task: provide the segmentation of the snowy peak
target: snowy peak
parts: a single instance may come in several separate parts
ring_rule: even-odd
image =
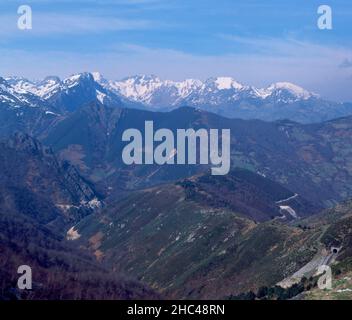
[[[48,76],[43,80],[39,82],[36,88],[31,92],[37,95],[43,99],[48,99],[53,95],[58,92],[62,89],[62,84],[61,79],[55,76]]]
[[[108,83],[104,83],[100,82],[106,89],[111,90],[117,94],[122,96],[133,101],[149,104],[151,104],[153,96],[159,89],[167,84],[163,82],[157,77],[153,75],[148,76],[146,75],[136,75],[138,76],[129,77],[124,79],[120,81],[109,81]]]
[[[61,80],[57,77],[54,76],[50,76],[40,81],[32,81],[24,78],[18,77],[12,77],[6,78],[7,83],[10,85],[14,92],[21,94],[27,94],[29,93],[38,97],[45,99],[49,96],[51,92],[61,84]]]
[[[98,102],[102,104],[117,106],[121,106],[121,101],[119,96],[108,87],[110,87],[108,82],[99,72],[90,73],[86,72],[73,75],[67,78],[62,81],[62,87],[59,93],[57,94],[51,99],[58,103],[60,107],[69,111],[73,111],[82,106],[94,102]]]
[[[78,85],[84,84],[88,84],[90,85],[95,82],[94,77],[91,73],[80,73],[71,76],[63,80],[63,84],[68,88],[70,88],[74,87]]]
[[[38,83],[38,86],[43,87],[47,87],[51,88],[55,86],[58,86],[62,84],[62,82],[60,78],[56,76],[48,76]]]
[[[163,83],[158,77],[151,75],[152,76],[141,75],[137,75],[139,76],[135,76],[123,79],[122,81],[118,81],[114,82],[116,88],[121,88],[121,91],[125,92],[126,96],[131,95],[140,96],[146,93],[146,92],[150,92],[154,91],[164,84]]]
[[[7,84],[12,88],[14,92],[16,92],[20,94],[24,93],[24,94],[29,92],[32,93],[34,92],[36,88],[36,84],[33,82],[27,79],[20,77],[7,77],[6,80]]]
[[[230,77],[216,77],[218,78],[211,79],[209,80],[214,82],[218,90],[228,90],[232,89],[241,90],[244,86],[232,78]]]
[[[267,91],[271,94],[269,95],[274,95],[279,96],[286,93],[299,100],[300,99],[306,100],[313,97],[317,97],[317,95],[308,91],[297,85],[287,82],[278,82],[271,85],[267,88]]]
[[[62,80],[54,75],[39,81],[33,81],[23,78],[12,77],[0,80],[2,103],[15,107],[27,105],[34,106],[43,103],[50,106],[49,110],[59,113],[66,112],[71,112],[84,105],[95,102],[112,106],[120,106],[165,111],[184,106],[194,107],[232,117],[233,116],[256,118],[260,112],[264,112],[262,107],[271,105],[276,110],[275,106],[280,107],[280,112],[275,116],[280,118],[283,108],[292,106],[292,112],[296,111],[297,103],[317,104],[318,95],[310,92],[297,85],[287,82],[278,82],[264,88],[259,88],[242,84],[233,78],[226,76],[213,77],[203,81],[196,79],[188,79],[181,81],[165,80],[153,75],[137,75],[115,81],[106,79],[98,72],[89,73],[85,72],[72,75]]]
[[[104,87],[114,91],[118,94],[128,99],[155,107],[166,107],[166,103],[170,106],[175,106],[186,103],[185,99],[190,98],[200,100],[195,97],[201,95],[218,92],[224,90],[241,90],[245,87],[233,79],[229,77],[210,78],[204,82],[196,79],[187,79],[183,81],[162,80],[158,77],[154,75],[139,75],[137,76],[129,77],[119,81],[109,81],[108,83],[104,83],[100,80],[98,80]]]
[[[43,80],[39,82],[34,93],[55,107],[56,110],[63,111],[73,111],[83,105],[93,102],[98,102],[107,104],[112,103],[117,103],[118,99],[114,93],[109,93],[97,80],[102,82],[106,81],[99,73],[90,73],[86,72],[72,75],[62,80],[60,78],[53,76],[47,77]]]
[[[5,79],[0,77],[0,103],[8,107],[17,109],[23,107],[28,107],[35,108],[40,106],[44,106],[44,102],[36,95],[31,92],[34,90],[35,84],[23,78],[7,78]]]
[[[9,77],[6,79],[1,78],[0,83],[0,90],[1,94],[0,98],[0,102],[8,107],[17,108],[28,106],[41,106],[46,109],[60,113],[68,111],[73,111],[83,105],[93,102],[99,102],[105,104],[109,104],[120,105],[120,100],[115,93],[105,88],[104,85],[98,84],[101,82],[108,83],[99,73],[90,73],[86,72],[72,75],[63,80],[55,76],[50,76],[38,81],[31,81],[25,78],[13,77]]]
[[[99,83],[101,82],[105,82],[107,81],[103,76],[103,75],[98,72],[92,72],[92,76],[94,80],[95,81]]]
[[[257,88],[243,85],[231,77],[220,77],[210,78],[204,81],[193,79],[189,79],[181,81],[162,80],[156,76],[152,75],[140,75],[126,78],[119,81],[104,81],[100,74],[93,77],[105,88],[127,99],[144,104],[149,107],[160,109],[168,107],[175,107],[185,105],[198,107],[200,105],[209,105],[216,106],[234,103],[241,100],[248,99],[276,101],[280,103],[290,103],[301,100],[305,100],[318,96],[298,86],[287,82],[280,82],[273,84],[266,88]]]
[[[55,76],[50,76],[40,81],[31,81],[25,78],[13,77],[2,79],[0,82],[9,86],[12,92],[19,94],[31,94],[45,100],[49,100],[56,95],[64,92],[68,93],[71,90],[82,90],[86,91],[91,90],[96,96],[99,101],[104,101],[104,97],[113,95],[154,108],[175,107],[186,104],[193,106],[197,106],[197,104],[207,104],[216,105],[227,104],[249,98],[254,99],[276,101],[282,103],[287,103],[319,97],[317,95],[289,82],[278,82],[271,85],[266,88],[259,88],[243,85],[231,77],[218,77],[210,78],[204,81],[193,79],[187,79],[183,81],[162,80],[158,77],[154,75],[138,75],[130,77],[117,81],[110,81],[106,79],[98,72],[90,73],[86,72],[73,75],[63,80]]]

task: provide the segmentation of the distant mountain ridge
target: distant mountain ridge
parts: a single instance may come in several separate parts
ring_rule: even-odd
[[[136,101],[142,102],[148,105],[156,108],[165,106],[160,96],[163,95],[171,100],[168,103],[172,106],[179,106],[186,103],[191,106],[195,104],[210,104],[215,106],[222,103],[232,102],[247,97],[262,99],[276,96],[276,98],[285,102],[293,102],[299,100],[306,100],[314,97],[318,98],[318,95],[310,92],[296,85],[286,82],[275,83],[266,88],[257,88],[241,84],[231,77],[220,77],[210,78],[205,81],[201,81],[196,79],[188,79],[181,81],[162,80],[156,76],[152,75],[151,76],[143,75],[126,78],[120,81],[105,81],[99,73],[93,73],[94,78],[100,83],[126,97]]]
[[[245,168],[267,177],[308,198],[313,202],[329,206],[333,205],[352,194],[351,150],[346,148],[351,142],[351,117],[344,118],[320,124],[303,125],[288,121],[268,122],[252,120],[229,119],[210,113],[192,108],[181,108],[168,112],[155,112],[107,107],[100,104],[91,104],[67,116],[50,128],[49,132],[42,140],[45,145],[51,146],[56,153],[79,168],[84,175],[102,187],[105,193],[106,189],[114,191],[121,189],[133,190],[188,177],[207,170],[206,165],[167,165],[127,166],[122,161],[121,155],[125,144],[122,140],[122,134],[126,129],[135,128],[144,133],[145,121],[154,121],[154,129],[167,128],[173,131],[184,128],[231,129],[231,167]]]
[[[113,104],[117,105],[121,104],[119,97],[112,92],[108,91],[95,81],[92,74],[88,73],[82,73],[74,75],[63,80],[55,76],[50,76],[40,81],[32,81],[22,78],[7,78],[7,83],[13,92],[20,93],[18,94],[28,93],[41,99],[51,105],[55,110],[63,112],[67,111],[71,112],[76,110],[79,107],[89,102],[97,101],[109,105]]]
[[[98,72],[76,74],[62,80],[55,76],[51,76],[39,81],[32,81],[19,77],[0,78],[0,104],[8,105],[17,109],[28,106],[44,107],[51,112],[57,112],[61,113],[74,111],[83,105],[93,102],[99,102],[106,105],[129,107],[154,111],[168,111],[184,106],[194,107],[231,118],[258,119],[270,121],[286,119],[304,123],[319,122],[345,116],[352,115],[352,104],[327,101],[323,99],[318,95],[290,82],[276,82],[265,88],[257,88],[253,86],[244,85],[230,77],[216,77],[202,81],[195,79],[188,79],[181,81],[162,80],[155,75],[139,75],[116,81],[106,79]]]

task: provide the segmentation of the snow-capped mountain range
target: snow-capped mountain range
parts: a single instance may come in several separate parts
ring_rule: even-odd
[[[139,75],[115,81],[106,79],[98,72],[76,74],[62,80],[55,76],[51,76],[39,81],[32,81],[24,78],[14,77],[0,78],[0,105],[6,105],[13,108],[30,107],[42,107],[52,112],[71,112],[87,103],[97,101],[108,106],[129,107],[158,111],[167,111],[184,106],[189,106],[220,114],[227,117],[237,117],[247,119],[257,119],[270,120],[287,119],[305,122],[316,122],[352,114],[352,105],[325,101],[316,94],[289,82],[281,82],[275,83],[265,88],[258,88],[243,84],[230,77],[222,77],[210,78],[204,81],[189,79],[181,81],[162,80],[156,76]]]
[[[318,96],[296,85],[286,82],[275,83],[266,88],[257,88],[250,86],[246,86],[229,77],[224,77],[210,78],[203,82],[199,80],[189,79],[179,82],[167,80],[164,81],[155,76],[146,76],[144,75],[131,77],[118,81],[104,81],[100,74],[94,73],[94,79],[106,88],[134,101],[143,103],[153,108],[163,108],[185,105],[193,106],[208,105],[218,106],[222,104],[228,104],[246,98],[260,99],[263,100],[273,97],[285,103],[301,100],[305,100]]]
[[[120,100],[118,96],[111,91],[109,91],[103,87],[96,81],[91,73],[83,73],[74,75],[63,80],[55,76],[51,76],[39,81],[31,81],[25,78],[9,77],[2,80],[7,82],[8,86],[11,91],[21,95],[24,94],[29,94],[35,96],[41,100],[46,102],[50,105],[57,111],[74,111],[79,107],[89,102],[98,100],[100,102],[104,104],[120,104]]]
[[[20,108],[24,106],[29,107],[37,107],[38,105],[45,104],[45,101],[41,99],[39,95],[32,93],[32,91],[23,89],[12,85],[13,84],[0,77],[0,105],[3,104],[10,106],[14,108]]]

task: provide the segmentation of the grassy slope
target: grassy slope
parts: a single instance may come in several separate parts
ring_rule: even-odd
[[[123,270],[135,275],[162,292],[168,297],[183,298],[221,298],[233,293],[237,293],[266,284],[274,284],[309,261],[316,252],[314,245],[315,233],[286,225],[276,221],[270,221],[258,224],[244,215],[225,208],[215,208],[186,198],[186,191],[179,185],[168,185],[135,193],[118,203],[109,207],[98,217],[91,216],[82,221],[77,227],[82,237],[81,242],[95,251],[97,257],[103,258],[119,270]]]

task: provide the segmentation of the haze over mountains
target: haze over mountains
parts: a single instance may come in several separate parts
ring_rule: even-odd
[[[0,90],[0,104],[7,104],[15,108],[40,106],[50,112],[70,112],[89,102],[96,101],[109,105],[121,105],[128,107],[157,111],[167,111],[184,106],[188,106],[198,108],[232,118],[272,120],[287,119],[304,123],[319,122],[352,114],[352,105],[348,103],[340,103],[324,100],[318,95],[289,82],[281,82],[275,83],[265,88],[256,88],[252,86],[242,84],[230,77],[223,77],[211,78],[204,81],[189,79],[180,82],[167,80],[162,80],[155,76],[141,75],[127,78],[117,81],[107,80],[100,73],[80,73],[60,81],[58,77],[48,77],[40,81],[31,81],[23,78],[13,77],[2,78]]]
[[[231,129],[231,167],[243,167],[262,174],[285,185],[295,192],[300,190],[316,204],[320,206],[327,206],[345,199],[351,192],[350,150],[347,146],[351,145],[351,133],[350,118],[342,118],[319,124],[300,124],[288,121],[267,122],[252,120],[229,119],[206,111],[207,107],[202,104],[195,109],[182,107],[177,110],[177,102],[160,112],[156,104],[150,105],[152,100],[145,100],[148,94],[161,90],[178,87],[179,93],[185,90],[184,97],[191,97],[197,92],[210,94],[205,100],[220,99],[223,95],[233,91],[248,92],[264,103],[268,99],[276,102],[269,108],[264,104],[257,108],[266,111],[270,109],[275,118],[284,118],[288,107],[297,116],[308,119],[316,113],[319,118],[326,118],[326,111],[348,109],[347,105],[334,104],[330,110],[319,97],[291,84],[277,84],[261,90],[243,86],[229,78],[212,79],[202,84],[196,81],[180,83],[170,82],[163,83],[155,77],[143,77],[126,79],[120,82],[109,82],[97,74],[84,73],[62,80],[52,76],[36,83],[24,79],[12,78],[2,79],[0,99],[0,135],[7,136],[19,131],[38,138],[51,147],[64,159],[79,168],[83,175],[98,184],[104,194],[109,186],[113,189],[132,189],[144,187],[187,177],[207,170],[207,166],[126,166],[122,163],[121,154],[124,145],[121,138],[123,131],[130,128],[137,128],[143,133],[145,121],[153,120],[156,129],[165,127],[175,131],[176,129],[201,128]],[[213,105],[210,111],[219,111],[223,105]],[[240,106],[231,105],[228,110],[242,110]],[[311,105],[316,102],[318,107]],[[303,108],[304,112],[298,112]]]
[[[351,206],[348,201],[332,210],[320,212],[352,197],[352,118],[350,105],[324,101],[318,96],[290,83],[278,83],[262,89],[245,86],[230,78],[216,78],[205,81],[189,80],[182,82],[162,81],[156,77],[139,76],[117,81],[108,81],[98,74],[83,73],[63,80],[53,76],[37,82],[19,78],[0,78],[0,253],[10,258],[0,264],[1,286],[6,287],[1,298],[27,298],[15,290],[15,265],[28,261],[41,272],[36,285],[41,288],[33,298],[55,298],[59,296],[74,298],[157,298],[159,293],[168,298],[223,298],[275,284],[291,278],[296,272],[308,277],[313,276],[315,261],[328,259],[351,270]],[[143,133],[145,121],[153,121],[155,129],[167,128],[174,132],[178,129],[231,129],[231,173],[220,177],[210,176],[208,165],[129,165],[123,163],[121,156],[124,145],[122,134],[126,129],[137,128]],[[330,250],[335,246],[341,247],[341,255],[329,255]],[[142,282],[127,279],[122,274],[127,274]],[[57,277],[49,277],[53,269]]]
[[[153,112],[126,108],[122,109],[103,106],[98,103],[93,103],[70,114],[50,126],[42,140],[64,158],[80,168],[82,173],[102,188],[104,194],[109,187],[113,190],[126,189],[131,190],[176,180],[209,170],[207,165],[168,165],[164,166],[152,165],[136,165],[128,166],[123,163],[121,155],[126,142],[122,142],[122,134],[126,129],[136,128],[143,133],[145,121],[153,121],[155,129],[167,128],[173,131],[184,128],[231,129],[231,168],[242,167],[263,175],[284,185],[294,192],[299,193],[319,206],[327,206],[341,201],[348,195],[352,195],[352,166],[351,149],[346,147],[352,144],[352,132],[351,117],[339,119],[321,124],[303,125],[286,121],[270,123],[258,120],[229,119],[204,111],[187,108],[182,108],[168,112]]]

